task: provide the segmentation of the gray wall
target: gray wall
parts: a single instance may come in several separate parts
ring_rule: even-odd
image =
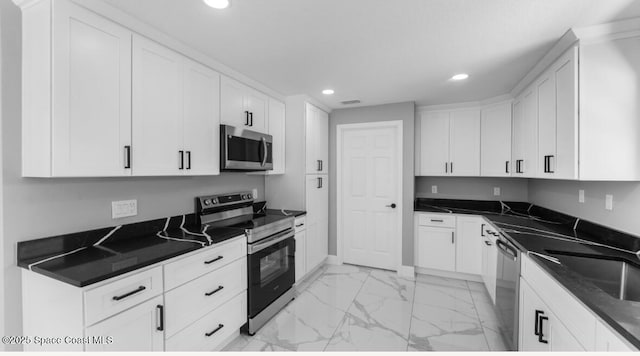
[[[415,105],[412,101],[403,103],[335,110],[330,114],[329,169],[330,173],[329,180],[330,187],[336,188],[337,184],[336,175],[336,149],[337,145],[336,136],[337,125],[370,122],[403,120],[403,188],[402,205],[404,213],[403,222],[402,265],[413,266],[413,214],[409,213],[413,211],[414,189],[414,143]],[[337,197],[336,189],[330,189],[329,208],[329,254],[335,255],[337,250],[337,228],[336,223],[337,217],[336,213]]]
[[[260,197],[264,197],[264,178],[260,176],[250,176],[240,173],[209,177],[120,178],[46,179],[21,178],[21,108],[21,57],[21,12],[11,1],[3,0],[0,4],[1,64],[2,140],[3,162],[4,219],[3,232],[5,238],[2,245],[4,258],[5,335],[20,335],[22,331],[21,308],[21,283],[19,269],[16,265],[16,243],[20,241],[85,230],[194,212],[194,196],[212,193],[219,193],[257,188]],[[138,199],[138,216],[124,219],[111,220],[111,200]]]
[[[636,182],[584,182],[562,181],[531,179],[529,183],[529,201],[534,204],[565,213],[635,235],[640,236],[640,219],[638,219],[638,212],[640,208],[640,183]],[[613,194],[613,211],[605,210],[605,194]],[[585,189],[585,203],[578,203],[578,189]]]
[[[415,189],[416,197],[451,199],[492,200],[517,201],[528,201],[528,179],[512,178],[446,177],[416,177]],[[493,187],[500,187],[501,191],[501,196],[493,196]],[[438,194],[431,194],[431,185],[437,185],[438,190]]]

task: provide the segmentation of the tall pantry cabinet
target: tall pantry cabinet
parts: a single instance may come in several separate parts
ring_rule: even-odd
[[[284,175],[266,176],[266,199],[270,208],[281,209],[303,210],[307,212],[306,219],[306,236],[296,236],[296,240],[305,239],[304,243],[298,243],[296,250],[296,259],[303,258],[306,262],[303,271],[305,275],[312,271],[324,262],[328,254],[328,213],[329,197],[328,190],[329,122],[328,113],[309,102],[305,96],[288,97],[286,103],[286,160],[287,164]],[[298,281],[300,276],[295,276]]]

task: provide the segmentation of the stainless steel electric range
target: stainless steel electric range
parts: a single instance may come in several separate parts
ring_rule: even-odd
[[[295,262],[294,217],[254,213],[253,205],[254,201],[251,191],[231,194],[203,196],[196,198],[196,212],[205,230],[209,227],[226,227],[244,230],[247,236],[248,286],[248,319],[244,329],[251,336],[289,302],[294,298]]]

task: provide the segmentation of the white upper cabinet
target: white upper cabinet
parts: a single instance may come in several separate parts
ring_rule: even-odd
[[[23,9],[23,67],[22,176],[39,177],[131,176],[127,157],[131,144],[131,32],[120,26],[68,1],[41,1]]]
[[[328,157],[329,119],[327,113],[311,104],[305,103],[305,131],[306,173],[309,174],[326,174],[328,171]]]
[[[511,102],[506,102],[486,107],[481,110],[481,136],[480,140],[481,144],[481,159],[480,163],[481,171],[481,176],[496,177],[503,177],[511,175],[511,163],[512,109]]]
[[[420,155],[420,175],[427,176],[445,175],[449,173],[448,165],[449,163],[449,112],[426,112],[421,114],[420,141],[421,150]]]
[[[514,101],[514,113],[512,143],[512,168],[512,172],[514,176],[531,178],[536,177],[537,173],[538,139],[538,117],[537,112],[538,108],[537,97],[537,93],[534,88],[530,88]]]
[[[223,76],[221,80],[221,123],[235,127],[263,133],[267,133],[268,129],[267,125],[268,101],[267,96],[233,79]]]
[[[476,176],[480,175],[480,112],[477,108],[468,110],[452,111],[450,115],[450,149],[449,147],[450,156],[449,173],[454,176]]]
[[[268,119],[269,134],[273,136],[273,146],[272,150],[273,158],[273,170],[267,172],[267,174],[285,174],[285,153],[286,155],[285,147],[286,121],[285,104],[279,101],[269,98],[268,105],[269,112]]]
[[[139,36],[135,36],[133,44],[133,134],[132,163],[134,176],[219,174],[219,89],[219,75],[212,71],[163,46]]]
[[[538,177],[545,178],[577,179],[577,138],[578,128],[577,103],[577,48],[572,48],[555,63],[536,83],[538,98]]]
[[[480,109],[461,109],[459,110],[426,112],[422,113],[420,123],[420,175],[429,176],[447,175],[460,176],[478,176],[480,172]]]
[[[133,51],[133,137],[134,145],[132,155],[132,163],[134,175],[148,176],[155,175],[177,175],[184,170],[184,152],[182,148],[183,136],[183,114],[182,110],[183,98],[183,81],[182,56],[175,52],[150,40],[136,36],[134,40]]]
[[[184,89],[183,93],[184,103],[184,136],[183,147],[187,155],[186,167],[185,172],[192,175],[218,175],[220,169],[219,138],[220,123],[219,119],[220,105],[220,74],[194,61],[186,60],[184,64]]]

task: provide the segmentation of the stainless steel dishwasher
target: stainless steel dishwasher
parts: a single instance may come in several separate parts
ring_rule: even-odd
[[[499,252],[497,262],[496,285],[496,310],[501,323],[500,330],[507,347],[511,350],[517,350],[518,346],[519,288],[520,266],[520,253],[519,249],[500,233],[496,240],[496,246]]]

